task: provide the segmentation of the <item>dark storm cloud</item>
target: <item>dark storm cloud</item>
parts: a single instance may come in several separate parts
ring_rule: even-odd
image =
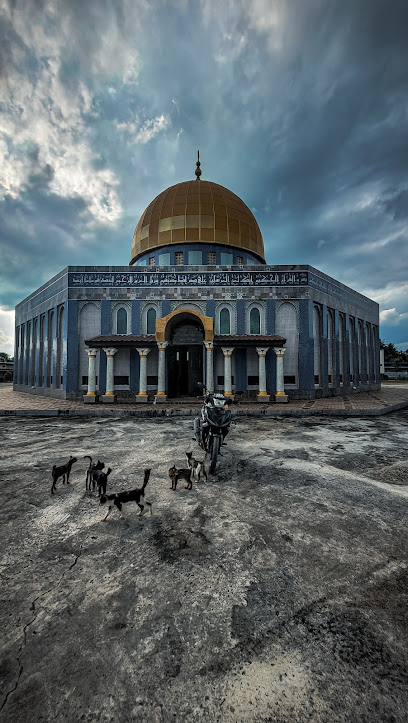
[[[401,1],[355,0],[252,0],[149,2],[74,0],[52,7],[49,3],[16,2],[0,28],[8,93],[3,99],[9,195],[0,203],[1,227],[10,259],[25,259],[17,287],[3,286],[2,303],[13,305],[38,285],[38,277],[30,270],[40,257],[44,274],[71,263],[100,263],[127,263],[134,226],[147,203],[167,186],[193,176],[197,147],[201,150],[203,176],[231,188],[254,210],[263,233],[269,263],[309,263],[378,300],[386,313],[382,336],[408,343],[404,313],[408,313],[407,206],[408,193],[406,128],[408,87],[407,4]],[[37,129],[35,137],[29,135],[30,124]]]

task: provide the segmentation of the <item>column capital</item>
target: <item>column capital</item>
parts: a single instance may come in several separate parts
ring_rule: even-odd
[[[259,356],[261,357],[265,357],[269,347],[256,347],[256,350]]]
[[[98,350],[93,348],[91,349],[87,349],[87,353],[89,358],[96,358],[96,357]]]
[[[117,350],[116,348],[103,348],[103,350],[105,353],[107,357],[112,357],[116,354]]]
[[[231,357],[234,350],[234,348],[228,347],[230,348],[223,347],[221,348],[224,355],[224,357]]]
[[[137,348],[137,350],[141,358],[146,358],[149,352],[150,352],[150,348]]]
[[[213,351],[214,347],[214,343],[211,341],[204,341],[204,344],[208,352],[209,351]]]
[[[168,341],[157,341],[157,344],[159,351],[163,351],[165,350],[169,343]]]
[[[285,348],[281,347],[274,347],[274,351],[277,357],[283,357],[286,350]]]

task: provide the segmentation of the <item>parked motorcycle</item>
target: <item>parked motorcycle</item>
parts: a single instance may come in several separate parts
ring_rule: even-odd
[[[215,392],[206,394],[200,416],[194,420],[194,427],[195,439],[203,450],[210,455],[210,462],[209,469],[210,473],[214,473],[221,446],[229,430],[231,422],[231,411],[224,406],[231,401],[221,393]],[[201,382],[197,385],[201,388],[206,388]]]

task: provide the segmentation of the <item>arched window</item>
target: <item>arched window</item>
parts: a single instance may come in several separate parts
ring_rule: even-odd
[[[328,356],[328,380],[329,386],[334,386],[335,384],[336,361],[335,346],[335,324],[334,313],[331,309],[327,309],[327,334]]]
[[[298,369],[299,341],[298,322],[296,309],[293,303],[289,302],[283,302],[278,307],[276,313],[276,333],[286,339],[285,352],[283,360],[284,380],[285,385],[298,385]]]
[[[127,334],[127,311],[123,308],[119,308],[117,314],[117,334]]]
[[[225,308],[223,308],[220,312],[220,334],[231,334],[230,330],[231,326],[230,321],[230,313],[229,309]]]
[[[259,309],[255,307],[251,309],[250,314],[250,334],[260,334],[260,314]]]
[[[156,310],[153,308],[149,308],[147,314],[147,334],[155,334],[156,330]]]
[[[313,325],[314,347],[314,376],[315,386],[321,386],[321,336],[322,338],[321,329],[321,316],[319,307],[314,304],[313,311]]]

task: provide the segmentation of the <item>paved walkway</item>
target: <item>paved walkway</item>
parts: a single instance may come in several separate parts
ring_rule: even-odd
[[[342,397],[333,397],[314,400],[298,400],[283,404],[266,404],[242,402],[233,406],[234,415],[267,416],[301,416],[320,415],[343,416],[367,416],[383,414],[408,407],[408,383],[384,382],[381,391],[354,394]],[[0,416],[115,416],[157,417],[164,416],[193,416],[201,406],[200,401],[188,403],[171,402],[159,405],[149,404],[92,405],[86,405],[81,401],[68,401],[14,391],[11,384],[0,384]]]

